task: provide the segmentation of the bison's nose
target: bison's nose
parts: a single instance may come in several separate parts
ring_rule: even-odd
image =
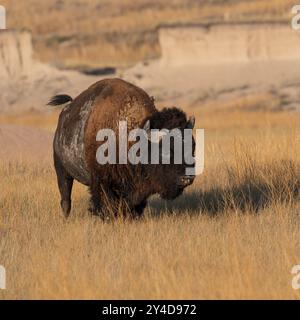
[[[182,178],[181,176],[180,183],[183,186],[187,186],[192,184],[194,180],[195,177],[193,176],[183,176]]]

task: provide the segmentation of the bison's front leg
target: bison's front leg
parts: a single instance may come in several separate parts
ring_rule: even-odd
[[[100,177],[96,173],[91,179],[90,192],[91,196],[90,205],[89,211],[94,215],[101,217],[105,221],[109,220],[116,215],[115,212],[119,206],[120,198],[112,192],[111,188],[105,188],[102,182]]]
[[[135,206],[132,212],[132,216],[135,218],[140,218],[143,214],[144,210],[147,205],[147,200],[145,200],[143,201],[139,204]]]
[[[100,215],[101,213],[101,193],[102,193],[100,181],[99,177],[96,175],[92,175],[91,180],[90,191],[91,197],[90,202],[90,206],[89,210],[92,214],[96,215]]]

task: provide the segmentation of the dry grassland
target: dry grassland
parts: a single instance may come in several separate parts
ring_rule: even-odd
[[[228,111],[195,108],[189,112],[196,112],[197,126],[206,129],[205,173],[197,178],[195,184],[179,199],[169,204],[153,197],[144,219],[140,221],[117,221],[105,223],[87,213],[88,193],[81,185],[75,184],[73,210],[69,220],[64,220],[60,212],[58,192],[52,163],[38,163],[34,161],[9,162],[2,160],[0,166],[1,185],[0,204],[0,263],[7,269],[7,291],[0,291],[0,298],[95,299],[144,299],[172,298],[176,299],[255,298],[299,298],[299,292],[291,288],[291,266],[300,263],[300,204],[299,200],[300,176],[300,115],[296,113],[281,112],[232,110]],[[25,120],[34,126],[34,119],[29,117]],[[50,124],[42,118],[36,122]]]

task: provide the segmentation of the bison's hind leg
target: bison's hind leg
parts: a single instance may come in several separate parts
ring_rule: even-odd
[[[62,164],[58,157],[54,153],[54,163],[57,176],[58,185],[61,197],[61,206],[63,213],[66,218],[69,216],[71,209],[71,196],[73,184],[73,177],[70,176],[65,169]]]

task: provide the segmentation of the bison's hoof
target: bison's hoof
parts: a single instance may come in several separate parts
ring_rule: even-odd
[[[97,208],[91,204],[88,209],[89,212],[93,215],[100,215],[101,211],[100,208]]]
[[[88,209],[90,213],[94,216],[96,216],[103,220],[103,221],[107,222],[111,220],[111,217],[103,212],[103,211],[99,209],[95,209],[95,208],[91,206],[92,207],[88,207],[90,208]]]
[[[65,218],[68,218],[70,214],[71,208],[71,202],[66,200],[62,200],[61,203],[61,207]]]

